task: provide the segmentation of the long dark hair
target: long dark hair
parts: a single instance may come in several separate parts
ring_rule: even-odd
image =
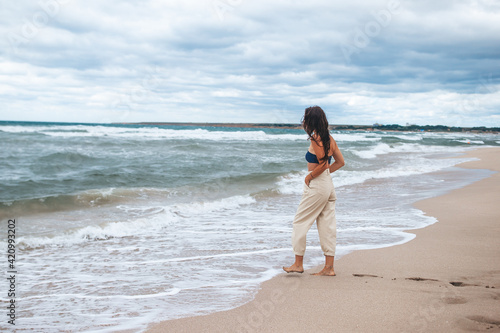
[[[319,145],[320,143],[312,137],[313,133],[317,134],[320,138],[322,143],[325,154],[322,160],[327,160],[330,148],[330,140],[329,125],[325,114],[321,107],[317,106],[313,106],[305,109],[305,111],[302,123],[304,129],[308,135],[309,139],[313,140]]]

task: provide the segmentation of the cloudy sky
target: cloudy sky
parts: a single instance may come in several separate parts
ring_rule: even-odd
[[[84,122],[122,122],[155,121],[298,123],[306,106],[321,105],[326,112],[331,124],[407,123],[461,126],[500,126],[500,2],[496,0],[372,0],[307,0],[147,0],[143,1],[61,0],[1,0],[0,23],[0,120]]]

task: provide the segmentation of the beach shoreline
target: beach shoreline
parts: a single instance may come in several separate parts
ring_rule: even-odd
[[[476,157],[481,159],[457,165],[462,168],[487,169],[497,172],[489,177],[443,195],[419,201],[414,206],[440,221],[425,228],[406,231],[417,235],[414,239],[406,243],[385,248],[355,251],[336,261],[337,278],[309,276],[319,267],[307,271],[303,274],[281,274],[262,284],[260,290],[252,301],[234,309],[201,316],[183,318],[151,324],[146,332],[283,332],[287,331],[348,332],[411,332],[466,331],[470,330],[494,332],[500,331],[500,249],[498,241],[500,234],[498,201],[500,182],[500,148],[482,148],[466,153],[465,157]]]

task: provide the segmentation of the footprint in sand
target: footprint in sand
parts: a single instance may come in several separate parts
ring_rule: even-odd
[[[500,329],[500,320],[497,320],[483,316],[468,316],[463,318],[458,321],[459,326],[465,330],[480,331],[485,331],[493,329]]]
[[[500,298],[500,294],[494,293],[493,293],[488,296],[494,300],[499,300]]]
[[[463,297],[458,296],[456,297],[447,297],[443,299],[443,302],[447,304],[463,304],[467,303],[467,300]]]
[[[460,287],[473,286],[479,286],[476,284],[469,284],[462,282],[459,281],[455,282],[448,282],[452,285],[456,287]]]
[[[352,274],[353,276],[358,277],[378,277],[380,276],[368,274]]]
[[[439,280],[427,278],[415,277],[409,277],[411,278],[406,278],[406,280],[421,281],[439,281]]]

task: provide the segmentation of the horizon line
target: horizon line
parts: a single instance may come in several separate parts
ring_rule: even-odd
[[[54,121],[6,120],[0,120],[0,123],[7,123],[11,122],[20,123],[44,123],[67,124],[81,124],[104,125],[152,125],[193,126],[218,126],[230,125],[237,127],[236,125],[259,126],[279,126],[277,127],[285,126],[302,127],[301,123],[276,123],[256,122],[252,123],[248,122],[172,122],[158,121],[136,122],[111,122],[107,123],[91,122],[84,122]],[[477,126],[452,126],[439,124],[437,125],[431,125],[429,124],[425,125],[415,124],[403,125],[396,123],[381,124],[376,122],[372,124],[328,124],[332,126],[371,127],[373,128],[387,126],[392,126],[411,127],[415,126],[419,127],[428,126],[436,127],[459,128],[467,129],[478,128],[493,129],[499,127]]]

